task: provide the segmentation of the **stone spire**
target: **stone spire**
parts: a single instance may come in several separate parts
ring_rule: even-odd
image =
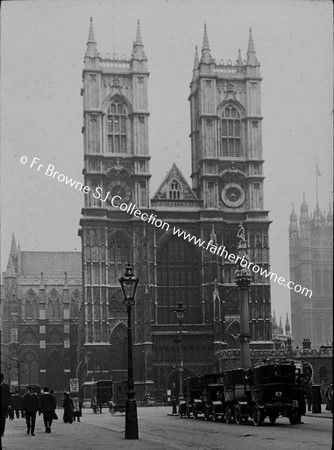
[[[320,227],[325,224],[325,219],[321,212],[320,208],[319,207],[318,202],[316,208],[316,209],[314,213],[313,220],[313,222],[314,226],[319,227]]]
[[[133,44],[132,58],[138,60],[147,60],[144,50],[144,47],[142,38],[140,25],[140,21],[138,19],[137,23],[137,27],[136,38]]]
[[[7,265],[6,273],[6,277],[15,277],[16,275],[15,270],[15,266],[13,258],[15,257],[11,254],[10,253]]]
[[[196,45],[195,48],[194,62],[193,67],[193,74],[192,81],[195,81],[197,79],[199,72],[199,64],[198,49]]]
[[[283,334],[282,318],[280,315],[279,326],[279,333],[282,334]]]
[[[308,208],[308,204],[306,202],[305,197],[305,193],[303,193],[303,200],[300,209],[301,213],[300,220],[302,221],[309,220]]]
[[[258,66],[260,65],[256,57],[255,47],[254,44],[252,32],[252,28],[250,28],[249,31],[248,49],[247,52],[247,65],[254,66]]]
[[[204,25],[204,31],[202,49],[202,53],[201,62],[204,63],[208,64],[212,62],[211,52],[210,49],[207,31],[206,22]]]
[[[242,66],[243,64],[242,58],[241,55],[241,51],[242,50],[238,49],[238,57],[236,62],[238,66]]]
[[[94,33],[93,25],[93,21],[92,17],[90,17],[90,21],[89,34],[87,44],[87,51],[86,49],[85,57],[92,58],[99,56],[97,49]]]
[[[17,254],[17,250],[15,236],[13,231],[12,235],[11,246],[10,252],[12,255],[16,255]]]
[[[137,24],[137,31],[135,44],[138,45],[143,45],[142,37],[141,35],[140,22],[138,19]]]
[[[199,60],[198,52],[198,48],[199,47],[195,46],[195,51],[194,62],[193,71],[198,70]]]
[[[298,229],[297,215],[294,208],[294,204],[292,204],[292,210],[290,216],[290,225],[289,229],[291,230],[295,230]]]
[[[288,317],[288,313],[286,313],[286,320],[285,331],[287,336],[290,336],[290,326]]]

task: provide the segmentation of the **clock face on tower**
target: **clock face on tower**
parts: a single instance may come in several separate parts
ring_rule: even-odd
[[[244,203],[245,199],[245,195],[244,191],[241,186],[235,183],[228,183],[223,189],[221,193],[221,198],[225,205],[234,208],[241,206]]]
[[[119,199],[115,199],[114,203],[129,203],[131,200],[131,189],[128,183],[127,183],[123,181],[115,181],[110,183],[110,185],[109,189],[111,197],[117,196],[121,198],[121,200]]]

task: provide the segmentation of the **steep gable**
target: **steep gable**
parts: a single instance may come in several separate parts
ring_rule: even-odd
[[[160,185],[151,201],[152,207],[163,206],[184,206],[195,207],[200,206],[200,201],[195,194],[187,182],[181,171],[175,163],[173,163],[171,168]]]

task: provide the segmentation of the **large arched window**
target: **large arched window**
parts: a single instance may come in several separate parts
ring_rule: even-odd
[[[108,152],[113,153],[126,153],[127,143],[127,116],[126,111],[123,105],[119,102],[112,102],[109,107],[108,111],[107,120],[107,146]]]
[[[118,280],[124,273],[126,265],[132,261],[130,242],[128,237],[125,233],[121,232],[117,232],[109,235],[108,238],[108,252],[109,274],[109,284],[118,284]]]
[[[222,110],[221,127],[221,143],[220,156],[225,157],[242,157],[241,134],[241,124],[240,113],[237,108],[233,105],[228,105]]]
[[[185,242],[177,238],[169,238],[160,248],[157,255],[158,275],[158,322],[167,324],[170,323],[177,323],[176,315],[173,311],[177,305],[178,302],[182,301],[187,310],[184,319],[185,323],[202,323],[200,288],[200,258],[193,245]]]

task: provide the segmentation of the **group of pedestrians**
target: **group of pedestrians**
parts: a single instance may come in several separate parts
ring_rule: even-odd
[[[48,387],[44,387],[43,393],[39,397],[33,388],[28,388],[28,393],[24,397],[23,406],[25,413],[27,428],[27,434],[34,436],[36,418],[37,412],[42,413],[46,433],[51,433],[51,428],[53,420],[58,418],[55,411],[57,406],[56,404],[56,400],[53,394],[51,394]]]
[[[51,429],[53,421],[58,419],[56,412],[57,405],[55,397],[48,387],[44,387],[43,392],[39,396],[35,386],[28,386],[27,394],[23,398],[22,405],[20,406],[22,414],[26,421],[28,435],[35,436],[35,428],[37,412],[39,415],[43,414],[43,420],[46,433],[51,433]],[[3,437],[5,430],[6,419],[10,414],[10,410],[15,411],[10,407],[14,406],[14,400],[11,395],[9,387],[4,381],[4,375],[1,373],[1,434]],[[64,423],[72,423],[75,418],[80,422],[81,409],[81,405],[76,397],[76,404],[75,406],[69,392],[65,392],[62,406],[64,409],[63,419]]]

